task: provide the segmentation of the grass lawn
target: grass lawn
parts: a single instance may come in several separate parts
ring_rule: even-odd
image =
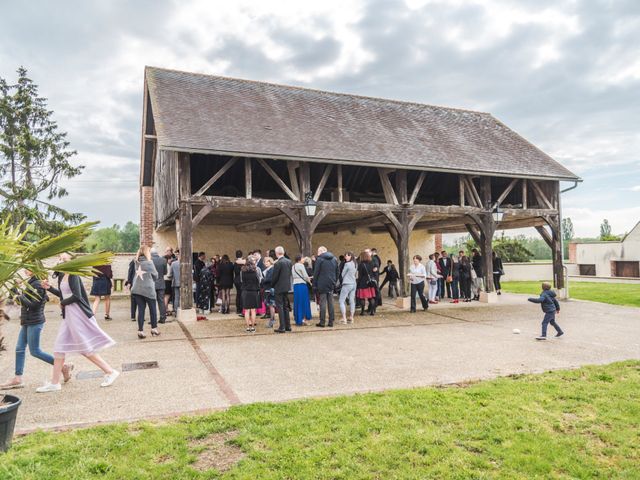
[[[623,305],[640,307],[640,284],[627,284],[607,283],[585,282],[571,282],[569,286],[570,297],[576,299],[587,300],[618,305]],[[530,294],[535,296],[541,292],[540,282],[533,282],[515,281],[513,282],[502,282],[502,287],[505,292]]]
[[[493,478],[516,479],[547,478],[640,478],[640,361],[630,361],[610,365],[505,378],[454,388],[426,388],[275,404],[256,404],[236,407],[209,416],[189,417],[163,423],[119,424],[63,433],[37,433],[15,440],[13,449],[0,457],[1,479],[180,479],[203,478],[265,479],[444,479]],[[216,470],[198,470],[234,453],[244,457],[222,475]]]

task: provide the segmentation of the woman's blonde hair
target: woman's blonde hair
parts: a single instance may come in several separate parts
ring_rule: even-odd
[[[266,266],[270,266],[274,263],[272,258],[268,256],[263,258],[263,262],[265,265]]]
[[[150,247],[148,245],[144,245],[139,248],[139,249],[136,256],[136,260],[139,261],[140,257],[143,256],[148,260],[152,260],[151,259]]]

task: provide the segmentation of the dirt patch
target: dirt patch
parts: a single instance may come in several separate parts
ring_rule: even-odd
[[[205,471],[214,469],[220,472],[224,472],[230,469],[238,463],[241,459],[245,457],[245,453],[237,446],[231,443],[238,435],[238,431],[231,431],[227,432],[215,433],[204,438],[191,441],[190,445],[198,459],[193,463],[192,467],[199,471]]]
[[[157,463],[160,464],[167,464],[173,462],[173,457],[167,454],[164,454],[159,457],[158,456]]]

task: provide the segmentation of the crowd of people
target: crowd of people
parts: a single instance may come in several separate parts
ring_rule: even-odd
[[[324,247],[319,247],[316,255],[309,257],[298,255],[292,261],[279,245],[264,256],[260,250],[251,251],[246,257],[238,250],[233,261],[226,255],[216,255],[207,260],[204,251],[197,254],[192,265],[195,302],[198,314],[215,311],[229,315],[231,308],[231,291],[235,289],[235,312],[245,320],[246,333],[256,332],[258,315],[267,320],[266,327],[279,334],[291,331],[291,311],[296,326],[310,325],[312,318],[311,299],[316,304],[318,315],[317,327],[333,327],[336,317],[333,300],[337,297],[343,325],[353,323],[357,311],[373,316],[381,304],[383,288],[388,285],[388,297],[398,296],[400,275],[392,261],[388,260],[384,268],[375,248],[363,250],[358,256],[349,251],[337,258]],[[27,347],[33,356],[53,366],[51,380],[35,391],[42,393],[59,391],[70,380],[74,365],[67,360],[69,354],[81,354],[105,373],[101,387],[111,386],[120,374],[97,353],[116,343],[98,324],[95,317],[101,298],[105,300],[105,320],[110,320],[109,310],[112,281],[111,269],[102,266],[93,281],[91,293],[95,298],[92,306],[80,278],[74,275],[55,274],[56,287],[26,271],[28,285],[13,291],[13,298],[21,307],[21,328],[16,347],[15,377],[0,386],[0,390],[24,387],[23,374]],[[179,251],[167,248],[161,257],[155,248],[142,246],[130,264],[126,284],[131,293],[131,321],[137,321],[138,337],[143,340],[146,311],[148,307],[152,336],[159,336],[158,323],[164,323],[179,309],[181,292],[181,268]],[[446,299],[453,303],[476,301],[484,287],[483,258],[474,248],[469,256],[462,251],[450,256],[446,251],[430,254],[424,264],[421,255],[414,255],[406,277],[410,286],[411,312],[416,313],[416,297],[424,310]],[[42,350],[40,338],[45,322],[44,310],[49,293],[59,297],[63,319],[53,346],[53,355]],[[541,334],[536,340],[546,340],[547,326],[552,325],[560,338],[564,333],[555,320],[561,309],[551,285],[545,282],[540,297],[528,300],[541,305],[544,315]],[[497,293],[501,294],[500,278],[504,273],[502,260],[493,252],[492,273]],[[59,260],[68,261],[71,257],[64,253]]]
[[[208,257],[205,252],[195,253],[192,263],[193,299],[199,320],[207,313],[231,314],[233,291],[235,313],[245,319],[246,333],[256,332],[258,317],[266,320],[265,326],[279,333],[290,331],[290,315],[297,326],[310,325],[312,320],[312,300],[318,311],[317,327],[333,327],[336,317],[334,299],[338,300],[341,324],[353,323],[356,313],[374,316],[382,301],[385,286],[390,299],[399,295],[400,274],[392,261],[388,260],[384,266],[375,248],[365,249],[358,255],[348,251],[337,257],[323,246],[319,248],[316,255],[309,257],[297,256],[290,258],[281,246],[263,253],[259,248],[245,255],[238,249],[233,260],[227,254]],[[138,338],[144,338],[145,313],[148,307],[152,335],[160,335],[157,325],[171,320],[180,306],[180,253],[168,246],[161,257],[155,248],[143,247],[131,262],[126,283],[131,291],[131,321],[138,320]],[[484,261],[476,248],[468,255],[463,251],[451,256],[445,250],[429,255],[425,263],[420,255],[414,255],[406,280],[410,286],[411,312],[416,313],[416,298],[420,299],[423,309],[446,300],[455,303],[477,301],[484,286]],[[492,273],[497,292],[501,295],[500,278],[504,273],[501,259],[494,252]],[[276,329],[276,314],[279,321]]]

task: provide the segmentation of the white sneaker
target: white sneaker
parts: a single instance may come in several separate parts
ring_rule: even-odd
[[[101,384],[101,387],[107,387],[113,384],[120,374],[120,372],[114,369],[112,373],[107,375],[105,375],[104,380]]]
[[[53,384],[49,382],[47,382],[44,386],[38,387],[36,390],[37,393],[46,393],[51,392],[60,391],[62,388],[60,383],[56,384]]]

